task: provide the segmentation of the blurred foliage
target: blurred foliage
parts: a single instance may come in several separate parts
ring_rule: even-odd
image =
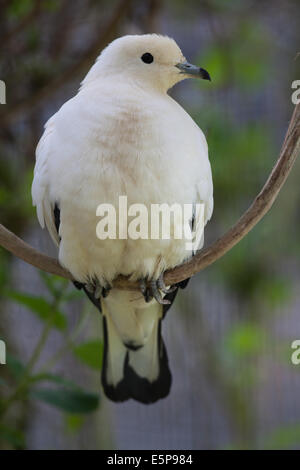
[[[87,342],[80,344],[74,348],[74,352],[76,356],[84,363],[93,368],[97,370],[101,370],[102,364],[102,355],[99,354],[100,351],[103,351],[102,342],[97,339],[95,340],[91,340]]]
[[[43,326],[40,336],[36,341],[32,354],[27,363],[23,363],[19,358],[11,354],[7,354],[7,364],[8,376],[1,377],[0,414],[0,446],[7,444],[12,448],[18,449],[26,447],[26,437],[21,430],[10,426],[10,409],[18,402],[24,403],[30,399],[41,401],[60,410],[66,414],[66,421],[71,429],[78,428],[84,421],[74,417],[93,412],[98,408],[100,402],[98,390],[94,393],[80,388],[72,381],[62,376],[50,372],[54,365],[67,353],[73,353],[77,359],[92,369],[101,370],[102,360],[102,343],[98,340],[86,340],[82,342],[77,342],[81,332],[81,327],[87,314],[83,308],[77,327],[67,331],[67,319],[63,307],[69,300],[70,287],[67,281],[56,276],[52,276],[42,273],[41,277],[48,292],[47,296],[41,297],[13,291],[4,291],[3,296],[16,302],[25,307],[42,322]],[[52,357],[41,364],[41,356],[50,334],[53,329],[58,329],[64,336],[64,345],[53,353]],[[49,384],[45,388],[44,383]]]
[[[247,91],[252,88],[263,85],[269,78],[268,73],[270,69],[270,62],[271,56],[267,53],[271,48],[271,43],[260,25],[254,25],[252,20],[246,19],[242,19],[228,38],[223,38],[221,43],[214,44],[201,55],[201,61],[210,72],[215,86],[221,86],[229,85],[234,82],[237,87]],[[240,40],[236,41],[237,36]]]
[[[8,16],[8,18],[16,18],[20,19],[31,11],[34,5],[34,1],[32,0],[24,0],[20,1],[16,0],[11,0],[13,1],[10,1],[7,7],[6,12]]]
[[[242,359],[261,352],[261,348],[263,343],[264,335],[264,331],[259,327],[253,324],[249,323],[247,324],[237,325],[231,329],[226,339],[226,348],[232,355]]]
[[[61,312],[57,310],[53,310],[53,306],[52,303],[47,302],[44,298],[36,296],[32,296],[27,294],[16,292],[7,292],[6,294],[7,298],[11,299],[20,304],[27,307],[31,312],[36,314],[41,319],[45,321],[49,320],[51,317],[51,321],[54,327],[60,330],[64,330],[66,327],[66,320],[64,316]]]
[[[275,450],[283,450],[294,449],[299,447],[300,437],[300,424],[295,425],[283,426],[279,429],[273,431],[267,439],[263,443],[262,449]]]
[[[206,233],[213,240],[230,227],[248,206],[261,187],[275,160],[291,112],[290,97],[290,82],[299,77],[299,61],[294,60],[297,51],[294,44],[299,44],[299,29],[293,22],[297,11],[297,1],[275,2],[219,0],[197,1],[168,0],[161,2],[161,7],[153,10],[153,2],[135,2],[110,37],[129,32],[154,30],[180,37],[194,57],[188,57],[208,70],[212,78],[212,83],[201,82],[188,85],[194,94],[188,110],[205,133],[208,141],[214,181],[215,211]],[[34,150],[46,119],[77,89],[85,68],[76,76],[72,75],[50,93],[51,83],[84,57],[89,47],[98,37],[118,2],[96,0],[71,2],[22,0],[0,2],[0,78],[7,81],[8,105],[0,108],[0,222],[19,235],[32,226],[34,210],[31,206],[30,190],[34,160]],[[267,320],[292,302],[295,277],[284,267],[299,257],[299,168],[295,168],[272,211],[243,241],[203,274],[210,284],[218,287],[239,305],[239,316],[227,324],[222,340],[205,334],[205,315],[201,332],[211,381],[220,392],[238,437],[232,448],[299,448],[300,437],[299,425],[285,422],[266,436],[259,436],[259,418],[255,414],[255,393],[260,384],[258,361],[270,357],[274,334]],[[19,405],[27,405],[29,400],[39,400],[62,411],[67,432],[75,434],[83,427],[85,416],[99,407],[99,393],[83,390],[65,377],[52,373],[53,366],[69,353],[80,363],[99,374],[102,364],[102,344],[99,338],[81,335],[88,315],[83,307],[77,326],[71,328],[65,311],[68,303],[82,298],[81,292],[70,289],[66,280],[41,273],[48,294],[43,297],[16,290],[11,275],[12,257],[0,249],[0,284],[1,310],[7,309],[12,301],[25,308],[44,326],[27,364],[11,353],[7,358],[7,371],[0,380],[0,447],[26,449],[26,424],[15,418]],[[41,365],[41,356],[49,335],[53,331],[62,336],[65,344]],[[289,369],[289,352],[280,344],[282,356],[277,362]],[[190,312],[195,307],[186,302],[183,307]],[[13,117],[4,121],[10,111]]]

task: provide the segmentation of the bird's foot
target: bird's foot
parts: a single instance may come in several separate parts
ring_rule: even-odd
[[[174,285],[169,287],[166,286],[164,280],[164,272],[163,274],[162,272],[157,281],[157,285],[160,290],[165,294],[174,292],[177,288],[178,287]]]
[[[85,285],[86,290],[92,294],[93,294],[96,299],[98,299],[102,296],[103,298],[107,297],[112,287],[107,281],[104,285],[102,285],[97,278],[92,278],[94,279],[89,280]]]
[[[139,281],[140,290],[144,297],[146,303],[150,302],[154,298],[158,303],[163,305],[167,305],[171,303],[169,300],[163,298],[162,294],[170,293],[175,291],[177,287],[175,286],[168,288],[166,286],[163,279],[163,272],[158,279],[153,279],[147,283],[147,279],[143,279]]]

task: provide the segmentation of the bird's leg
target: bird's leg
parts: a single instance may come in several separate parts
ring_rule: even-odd
[[[112,286],[108,283],[103,287],[102,288],[102,297],[105,298],[107,297],[109,293],[112,288]]]
[[[150,289],[147,285],[147,281],[145,279],[141,279],[139,282],[140,291],[144,297],[146,303],[148,303],[153,299],[153,295],[151,295]]]
[[[160,291],[161,291],[166,294],[174,292],[177,288],[177,286],[175,285],[168,287],[165,285],[164,278],[164,273],[162,272],[157,281],[157,285]]]
[[[103,288],[98,279],[95,279],[94,290],[94,295],[96,299],[99,299],[101,297]]]

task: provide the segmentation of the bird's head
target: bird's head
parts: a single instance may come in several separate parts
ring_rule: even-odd
[[[115,40],[105,48],[92,68],[82,84],[105,77],[114,77],[128,79],[133,82],[137,82],[144,86],[150,87],[166,91],[178,82],[186,78],[200,78],[210,80],[210,76],[206,70],[200,67],[188,63],[175,41],[167,36],[162,36],[155,34],[147,34],[143,35],[130,35],[124,36]]]

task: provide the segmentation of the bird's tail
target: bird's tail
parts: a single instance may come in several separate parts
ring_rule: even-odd
[[[131,295],[122,291],[116,301],[112,298],[108,300],[111,295],[101,301],[103,317],[104,339],[104,358],[102,372],[102,384],[107,397],[114,401],[121,402],[131,398],[143,403],[153,403],[169,394],[171,383],[171,374],[169,369],[166,349],[161,334],[162,306],[156,303],[143,308],[136,308],[135,302],[131,302],[123,296]]]

